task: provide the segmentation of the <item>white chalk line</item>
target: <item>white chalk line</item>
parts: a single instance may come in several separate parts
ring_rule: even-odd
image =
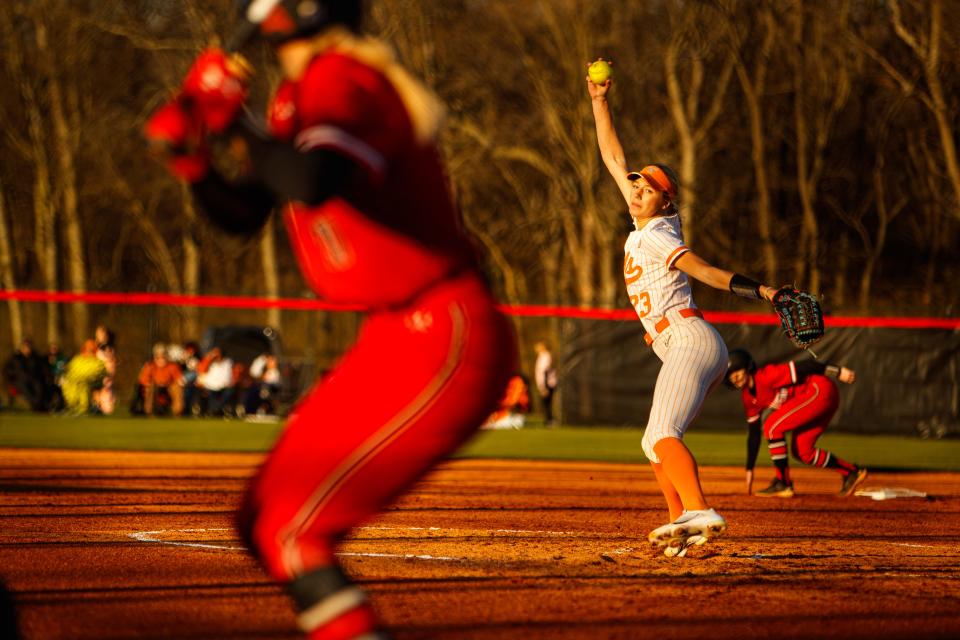
[[[468,531],[472,536],[493,535],[535,535],[561,537],[602,537],[602,535],[586,532],[506,529],[484,530],[467,530],[456,528],[424,527],[365,526],[356,530],[385,531],[438,532],[449,531]],[[161,544],[171,546],[238,552],[246,551],[245,547],[232,545],[166,540],[159,536],[175,533],[197,533],[234,531],[229,528],[193,528],[189,529],[157,530],[128,533],[127,536],[140,542]],[[404,559],[431,561],[462,562],[470,559],[464,557],[438,556],[426,554],[377,553],[375,552],[338,552],[334,555],[342,557],[358,557]],[[609,557],[628,555],[639,550],[634,547],[623,547],[608,551],[603,551],[599,555]],[[914,548],[939,548],[934,545],[895,542],[891,545]],[[764,554],[754,554],[753,559],[765,558]]]
[[[182,529],[143,531],[128,533],[127,536],[140,542],[163,544],[163,545],[239,552],[246,551],[245,547],[239,546],[166,540],[158,536],[174,533],[197,533],[233,531],[229,528],[194,528],[190,529]],[[348,557],[395,558],[438,561],[459,562],[468,558],[444,556],[435,556],[427,554],[402,554],[363,552],[336,552],[337,556]],[[506,529],[498,529],[486,531],[472,531],[472,535],[493,534],[514,534],[562,536],[583,535],[572,532],[564,532]],[[396,531],[427,531],[431,532],[452,531],[464,531],[460,529],[453,529],[437,527],[404,527],[368,526],[356,528],[359,530]]]
[[[196,542],[185,542],[165,540],[153,536],[174,533],[191,533],[221,531],[229,531],[232,529],[226,528],[197,528],[195,529],[159,530],[151,531],[144,531],[128,533],[127,536],[141,542],[162,544],[170,546],[177,546],[210,549],[237,551],[246,551],[245,547],[222,545],[208,544]]]
[[[232,531],[228,528],[202,528],[196,529],[161,530],[137,532],[126,534],[130,537],[141,542],[156,543],[170,546],[174,546],[243,552],[247,549],[241,546],[221,545],[193,542],[170,541],[155,537],[157,534],[182,533],[194,533],[220,531]],[[362,552],[338,552],[334,555],[346,557],[367,557],[451,561],[462,561],[466,558],[435,556],[425,554],[397,554]]]

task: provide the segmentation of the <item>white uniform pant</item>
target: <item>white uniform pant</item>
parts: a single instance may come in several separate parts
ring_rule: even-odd
[[[655,463],[661,462],[654,451],[654,445],[662,439],[670,437],[681,439],[689,424],[697,417],[708,394],[723,378],[726,371],[728,355],[726,345],[717,331],[709,322],[697,317],[690,317],[673,323],[657,336],[652,345],[653,350],[663,363],[656,381],[650,415],[642,441],[643,451],[649,460]]]

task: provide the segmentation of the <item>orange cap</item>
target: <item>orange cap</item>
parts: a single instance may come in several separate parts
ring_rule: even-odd
[[[671,197],[676,197],[677,193],[677,186],[675,180],[664,170],[663,165],[646,165],[640,172],[634,171],[628,173],[627,177],[631,182],[643,177],[652,189],[665,193]]]

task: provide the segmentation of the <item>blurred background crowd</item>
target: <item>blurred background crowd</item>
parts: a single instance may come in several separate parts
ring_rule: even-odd
[[[115,333],[101,324],[92,336],[67,354],[58,343],[50,343],[44,353],[29,339],[23,339],[3,364],[0,410],[15,408],[69,415],[114,414],[119,407],[133,415],[205,416],[230,418],[269,419],[277,415],[284,400],[284,382],[292,377],[289,370],[284,374],[279,354],[269,340],[262,340],[259,348],[248,339],[258,337],[257,329],[232,328],[220,333],[227,345],[213,343],[219,332],[208,333],[209,346],[203,350],[198,342],[156,343],[137,371],[122,371],[127,380],[119,387],[129,390],[129,398],[118,398],[115,378],[118,374]]]

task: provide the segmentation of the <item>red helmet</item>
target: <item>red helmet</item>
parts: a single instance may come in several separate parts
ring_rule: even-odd
[[[275,44],[312,35],[331,25],[341,25],[355,31],[359,28],[362,14],[362,0],[241,0],[240,5],[241,24],[232,38],[230,49],[237,49],[247,40],[258,32],[263,37]]]

